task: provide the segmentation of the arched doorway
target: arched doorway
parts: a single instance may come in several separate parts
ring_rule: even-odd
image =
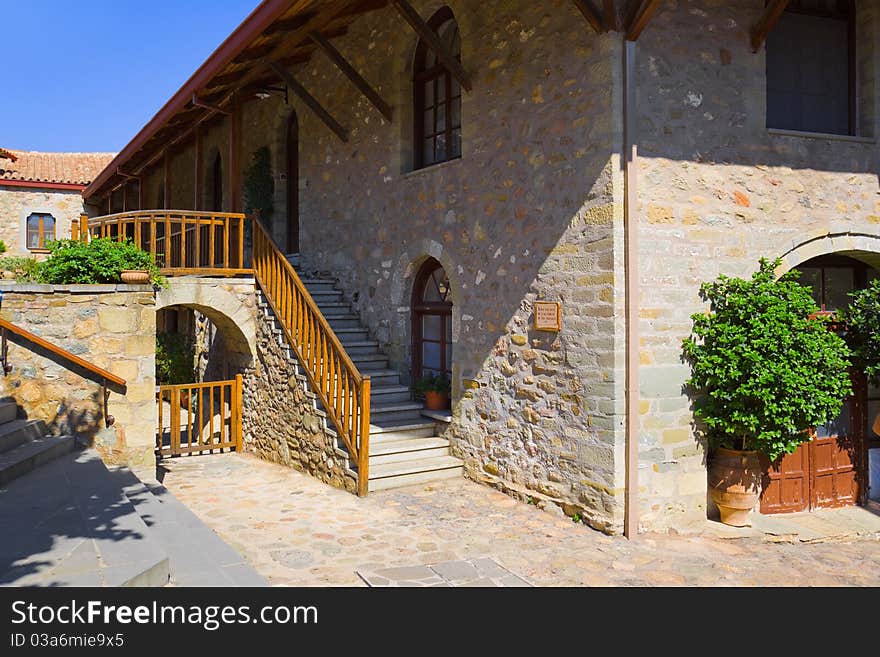
[[[880,492],[880,478],[871,480],[868,464],[871,453],[880,455],[880,435],[873,435],[870,424],[880,411],[880,389],[869,386],[863,374],[853,370],[854,395],[846,401],[840,415],[827,425],[816,428],[813,440],[772,464],[765,462],[765,478],[760,507],[762,513],[785,513],[858,504]],[[812,288],[815,301],[822,311],[837,312],[849,305],[849,292],[863,288],[880,273],[862,260],[839,254],[832,254],[813,258],[795,267],[801,274],[800,282]],[[869,485],[874,489],[869,494]]]
[[[413,336],[412,359],[412,372],[414,380],[430,374],[445,374],[451,378],[452,360],[452,303],[448,276],[439,261],[430,257],[421,267],[415,279],[412,300]]]
[[[299,240],[299,193],[298,189],[299,177],[299,165],[298,120],[295,112],[291,112],[287,122],[286,142],[287,146],[287,254],[298,254],[300,249]]]

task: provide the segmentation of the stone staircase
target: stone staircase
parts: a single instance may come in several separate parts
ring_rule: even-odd
[[[335,279],[303,276],[294,257],[287,257],[300,274],[301,279],[359,371],[364,375],[371,377],[371,402],[369,490],[374,491],[463,476],[463,461],[450,455],[449,442],[440,435],[446,423],[425,415],[422,403],[413,401],[410,389],[401,383],[400,374],[389,366],[389,360],[361,322],[360,318],[345,301]],[[273,321],[279,345],[285,350],[289,363],[299,369],[295,356],[286,341],[280,324],[258,289],[259,308]],[[342,441],[337,439],[340,455],[347,458],[348,454]],[[334,434],[332,423],[328,422],[326,430]],[[357,465],[348,460],[348,466],[353,472]],[[315,399],[317,410],[322,410],[320,400]],[[307,386],[305,376],[300,374],[303,385]]]
[[[74,438],[70,436],[53,437],[49,436],[45,423],[41,420],[18,419],[18,405],[13,401],[0,401],[0,486],[4,486],[15,479],[29,473],[37,467],[71,451],[74,447]]]

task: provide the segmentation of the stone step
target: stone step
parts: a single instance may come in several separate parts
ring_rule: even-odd
[[[75,443],[73,436],[63,436],[61,437],[43,437],[27,440],[12,449],[0,453],[0,486],[4,486],[16,479],[31,472],[37,467],[73,450]]]
[[[169,555],[171,583],[180,586],[237,587],[244,586],[268,586],[268,582],[249,565],[243,556],[237,552],[163,486],[157,482],[144,483],[125,467],[110,468],[111,474],[118,482],[137,512],[149,529],[150,534]]]
[[[348,328],[332,329],[344,346],[349,341],[364,341],[369,339],[369,333],[367,329],[360,327],[356,327],[352,328]]]
[[[358,315],[350,313],[350,310],[348,314],[331,316],[325,316],[330,326],[335,332],[341,328],[353,328],[362,329],[360,318]]]
[[[309,292],[312,294],[323,291],[337,291],[337,281],[334,279],[306,278],[300,278],[301,281]]]
[[[331,304],[344,303],[342,291],[336,290],[323,290],[315,291],[309,290],[309,292],[315,302],[321,307],[322,305]]]
[[[371,492],[453,478],[463,477],[463,461],[451,456],[438,456],[429,458],[378,465],[370,468],[369,481],[369,488]]]
[[[117,482],[113,480],[97,452],[87,449],[71,451],[11,483],[3,492],[3,503],[0,507],[0,525],[4,530],[4,540],[0,542],[0,583],[15,586],[165,586],[169,580],[169,559]]]
[[[0,425],[0,453],[13,449],[28,441],[43,438],[48,432],[44,421],[40,420],[26,419],[8,421],[4,424]]]
[[[424,421],[422,417],[415,420],[397,421],[383,418],[378,421],[371,415],[370,436],[371,444],[378,441],[391,441],[409,438],[435,436],[436,423]]]
[[[371,404],[385,404],[403,401],[411,401],[411,391],[407,386],[391,385],[381,386],[373,384],[371,387]]]
[[[16,420],[18,413],[18,406],[16,402],[12,401],[2,401],[0,404],[0,425]]]
[[[371,355],[380,353],[378,341],[364,340],[366,341],[351,341],[342,343],[346,351],[350,356],[361,355]]]
[[[449,441],[435,436],[425,438],[414,438],[392,441],[384,441],[370,446],[369,460],[371,469],[375,466],[390,463],[408,461],[449,455]]]
[[[367,373],[373,370],[383,370],[388,369],[388,358],[383,354],[378,353],[374,354],[351,355],[352,361],[361,373]]]
[[[365,375],[370,377],[372,387],[377,387],[389,385],[400,385],[400,374],[396,370],[390,369],[383,369],[381,370],[371,370]]]
[[[423,404],[407,401],[402,401],[388,404],[371,404],[371,423],[385,424],[393,422],[401,422],[416,421],[421,418],[420,412]]]
[[[351,308],[350,304],[343,302],[339,303],[335,302],[329,303],[318,303],[317,305],[321,312],[328,320],[333,317],[339,317],[351,315]]]

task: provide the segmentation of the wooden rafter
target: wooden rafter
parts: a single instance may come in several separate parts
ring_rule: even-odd
[[[618,30],[618,23],[617,10],[615,4],[615,0],[603,0],[604,19],[605,31],[614,31]]]
[[[768,35],[775,26],[789,3],[789,0],[771,0],[767,5],[760,19],[755,23],[750,32],[750,39],[752,52],[756,53],[764,43]]]
[[[574,4],[597,34],[604,32],[605,28],[601,17],[588,0],[573,0]]]
[[[348,131],[331,116],[324,108],[294,77],[290,72],[274,63],[270,63],[269,66],[285,83],[292,92],[317,115],[320,120],[344,142],[348,141]]]
[[[392,121],[393,114],[392,109],[371,86],[330,42],[318,32],[311,32],[309,36],[323,51],[328,57],[352,83],[373,105],[388,121]]]
[[[626,37],[627,41],[636,41],[653,16],[660,4],[660,0],[639,0],[635,4],[627,22]]]
[[[414,8],[405,0],[390,0],[390,4],[394,6],[403,19],[409,24],[416,33],[434,53],[439,60],[466,91],[470,92],[472,88],[471,77],[456,58],[447,50],[434,30],[425,22]]]
[[[215,113],[229,114],[230,112],[216,105],[213,105],[203,100],[198,98],[197,94],[193,94],[192,101],[192,106],[207,109]]]

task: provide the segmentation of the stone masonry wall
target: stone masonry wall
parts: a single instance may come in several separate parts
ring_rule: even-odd
[[[79,222],[80,215],[84,210],[83,200],[79,191],[67,191],[9,187],[0,185],[0,238],[7,246],[6,255],[27,256],[32,254],[26,247],[26,219],[33,212],[52,214],[56,220],[56,238],[69,238],[72,222]]]
[[[691,329],[690,314],[707,309],[698,296],[699,284],[722,273],[746,277],[757,268],[759,257],[787,256],[786,268],[827,251],[856,249],[859,234],[880,237],[880,202],[877,177],[877,146],[873,139],[833,139],[775,134],[765,128],[766,79],[764,49],[756,54],[750,52],[748,30],[763,10],[763,0],[707,3],[695,0],[664,3],[638,43],[639,138],[640,154],[639,204],[642,222],[640,227],[641,437],[640,501],[643,524],[656,528],[682,525],[707,517],[705,452],[693,429],[689,398],[681,390],[690,370],[681,361],[681,342]],[[877,134],[875,124],[865,125],[876,91],[863,74],[876,69],[878,18],[874,3],[858,2],[863,134]]]
[[[261,314],[257,321],[258,364],[245,374],[243,397],[243,427],[245,448],[267,460],[293,467],[335,487],[355,492],[357,481],[346,471],[345,462],[335,445],[335,439],[324,430],[324,417],[315,410],[313,395],[305,393],[303,376],[297,373],[297,368],[287,360],[272,331],[272,321]]]
[[[3,295],[1,317],[126,380],[126,388],[120,391],[112,386],[107,408],[116,421],[110,429],[104,429],[101,382],[90,373],[27,342],[10,336],[9,361],[14,367],[10,374],[0,377],[0,396],[18,402],[20,418],[43,419],[55,435],[74,433],[94,443],[106,462],[124,463],[155,477],[154,449],[157,414],[155,399],[155,302],[152,287],[146,286],[112,285],[66,286],[0,284]]]

